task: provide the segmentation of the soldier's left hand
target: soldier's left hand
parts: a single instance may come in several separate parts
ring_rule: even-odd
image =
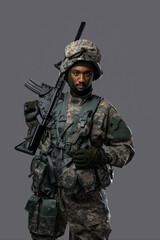
[[[91,148],[87,149],[82,149],[78,150],[74,153],[72,154],[73,160],[74,163],[77,168],[85,169],[90,168],[97,167],[101,165],[109,163],[111,161],[109,156],[106,154],[102,148],[95,148],[93,145]]]

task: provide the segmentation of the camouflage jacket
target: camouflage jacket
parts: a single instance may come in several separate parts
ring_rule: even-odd
[[[91,144],[96,147],[102,147],[103,144],[109,148],[104,151],[111,156],[112,161],[110,165],[118,167],[122,167],[128,163],[132,158],[134,154],[134,149],[133,144],[132,135],[130,130],[120,116],[116,109],[109,102],[104,99],[102,99],[99,104],[93,117],[91,129],[86,129],[87,134],[88,132],[90,138]],[[67,113],[67,119],[65,129],[72,123],[73,123],[78,115],[82,105],[91,95],[91,93],[86,96],[82,98],[80,97],[75,97],[70,95],[68,104]],[[47,127],[46,132],[49,134],[46,134],[47,138],[43,142],[41,145],[41,151],[46,154],[51,145],[51,133],[52,119]],[[72,143],[72,138],[69,137],[67,141]]]
[[[91,145],[100,148],[106,145],[105,152],[110,156],[111,160],[110,166],[122,167],[130,162],[133,157],[134,153],[132,135],[130,130],[120,116],[116,109],[109,102],[102,98],[97,107],[90,124],[86,124],[83,130],[83,136],[84,138],[88,137]],[[41,141],[40,148],[42,155],[50,155],[55,169],[58,186],[62,186],[69,190],[68,192],[77,193],[79,189],[72,191],[70,190],[75,188],[78,178],[82,183],[85,193],[92,191],[96,188],[96,175],[97,174],[93,173],[94,169],[83,170],[77,170],[73,162],[69,166],[64,165],[63,158],[64,155],[60,155],[59,149],[56,147],[57,131],[59,122],[57,118],[56,111],[57,109],[61,109],[61,102],[57,107],[53,113],[52,117],[46,128],[45,133]],[[64,130],[64,134],[70,131],[70,127],[75,121],[78,115],[83,104],[91,97],[92,93],[90,93],[83,97],[72,96],[70,93],[69,97],[66,115],[66,120]],[[77,134],[78,130],[73,134],[67,136],[66,146],[71,145],[70,152],[73,152],[81,148],[81,144],[78,144],[78,140],[75,145],[73,140]],[[106,170],[99,168],[99,174],[101,178],[108,175]],[[29,130],[39,122],[35,120],[31,123],[27,123]],[[109,181],[106,176],[106,182],[104,185],[105,189],[110,183],[110,179]],[[101,186],[103,187],[103,183],[101,180]],[[79,127],[79,125],[77,129],[81,128]]]

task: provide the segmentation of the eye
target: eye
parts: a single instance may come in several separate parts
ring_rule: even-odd
[[[78,76],[79,74],[79,72],[77,71],[75,71],[73,72],[74,76]]]
[[[85,72],[85,76],[88,77],[92,76],[92,72],[88,71],[90,72]]]

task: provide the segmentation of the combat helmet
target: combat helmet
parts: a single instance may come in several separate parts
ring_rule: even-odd
[[[66,46],[65,51],[65,57],[63,61],[60,66],[60,74],[65,74],[76,62],[81,61],[87,61],[91,63],[94,67],[94,79],[92,80],[96,80],[99,79],[102,75],[103,73],[100,66],[101,56],[100,50],[98,48],[94,43],[88,40],[84,39],[80,39],[80,40],[75,41]]]

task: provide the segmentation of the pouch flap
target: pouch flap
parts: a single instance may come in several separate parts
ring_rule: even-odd
[[[36,196],[37,195],[32,195],[29,199],[25,207],[25,210],[29,212],[31,214],[32,214],[38,201],[40,200],[40,197]]]
[[[95,174],[94,169],[86,169],[80,170],[82,169],[77,169],[76,171],[78,176],[78,180],[79,180],[81,186],[85,188],[86,187],[88,188],[95,184],[96,180],[96,178]]]
[[[52,218],[56,217],[57,211],[56,204],[56,200],[54,199],[44,199],[43,198],[40,212],[40,216],[44,218]]]
[[[77,175],[75,169],[75,168],[70,167],[68,168],[67,168],[63,171],[62,176],[62,181],[63,187],[68,188],[73,188],[75,185],[77,181]]]

